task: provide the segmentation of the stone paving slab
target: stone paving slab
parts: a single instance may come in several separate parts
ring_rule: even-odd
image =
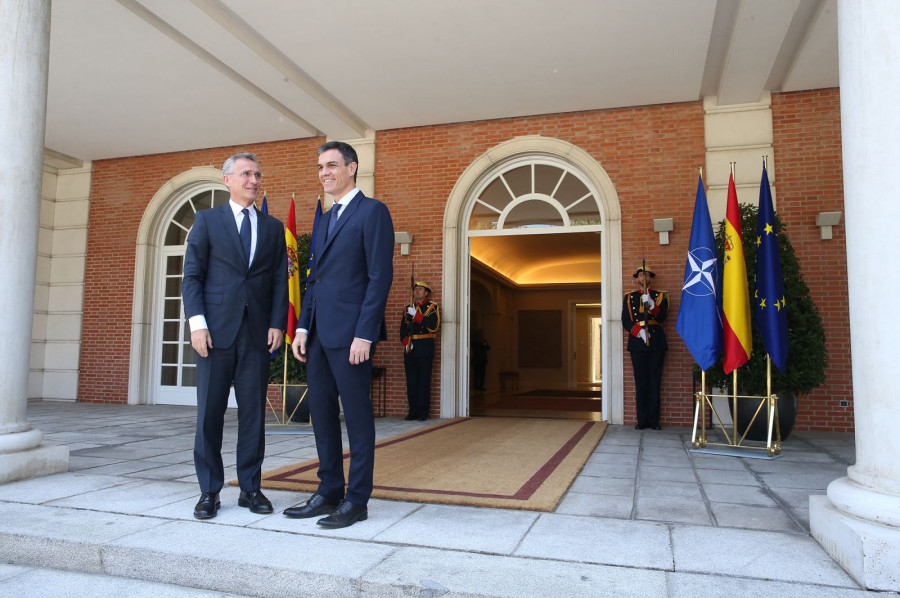
[[[655,521],[666,523],[681,523],[707,525],[712,525],[713,522],[705,504],[700,499],[674,501],[666,497],[656,497],[638,496],[635,507],[635,518],[640,520]]]
[[[872,598],[874,593],[854,589],[756,579],[746,579],[714,575],[703,575],[683,573],[668,573],[667,578],[670,596],[682,597],[697,596],[729,596],[737,598],[754,596],[765,597],[814,598]]]
[[[70,572],[47,569],[23,568],[18,574],[4,579],[0,573],[0,595],[22,598],[46,598],[50,597],[71,598],[95,598],[99,596],[120,596],[130,598],[217,598],[236,597],[236,594],[209,591],[141,580],[127,579],[109,576]]]
[[[136,578],[193,587],[275,598],[302,595],[349,597],[358,595],[358,579],[396,550],[391,546],[220,525],[210,525],[199,522],[171,522],[105,544],[103,548],[104,573],[115,576]]]
[[[654,523],[603,518],[593,518],[554,514],[542,514],[513,555],[652,569],[671,570],[673,565],[668,526]]]
[[[128,480],[114,477],[104,476],[85,475],[76,473],[62,473],[57,475],[34,478],[0,485],[0,501],[17,502],[33,504],[38,504],[79,495],[86,493],[113,487],[128,483]]]
[[[49,502],[50,505],[83,509],[100,509],[107,512],[136,514],[141,515],[152,509],[181,500],[193,495],[199,496],[198,489],[187,484],[172,482],[134,480],[126,483]]]
[[[492,509],[443,505],[426,505],[377,535],[374,540],[384,542],[500,554],[510,554],[519,544],[538,517],[538,512],[503,509]]]
[[[103,573],[101,547],[104,543],[161,525],[166,521],[151,518],[33,505],[9,503],[0,503],[0,562],[62,569],[92,573]]]
[[[858,588],[857,584],[830,557],[814,540],[806,535],[735,529],[686,526],[678,526],[673,529],[672,538],[676,571],[720,574],[736,577],[777,580],[852,588]]]
[[[589,564],[542,560],[538,566],[532,559],[413,548],[403,548],[393,553],[364,577],[360,587],[360,595],[367,598],[382,597],[406,598],[411,596],[430,597],[472,597],[537,598],[591,596],[614,596],[618,598],[666,597],[666,581],[664,572]]]
[[[561,514],[577,515],[595,517],[607,517],[619,519],[629,519],[634,505],[633,496],[612,495],[574,492],[570,490],[563,498],[555,512]]]

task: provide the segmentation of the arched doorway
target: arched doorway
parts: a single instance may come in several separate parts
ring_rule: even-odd
[[[445,215],[444,258],[445,265],[444,288],[458,289],[454,295],[444,297],[443,345],[457,349],[442,353],[442,371],[451,373],[442,377],[442,417],[470,415],[470,345],[473,332],[472,301],[482,302],[485,290],[493,299],[494,315],[513,326],[511,338],[503,343],[503,355],[491,351],[497,375],[511,375],[513,363],[521,380],[525,369],[531,376],[541,376],[541,369],[574,380],[576,365],[566,362],[576,341],[568,332],[580,305],[616,305],[621,295],[621,231],[618,198],[608,175],[590,155],[570,143],[546,137],[521,137],[492,148],[469,166],[457,183],[449,199]],[[596,326],[601,338],[596,344],[603,384],[603,418],[614,423],[623,422],[622,361],[621,336],[609,333],[620,328],[618,309],[602,310],[602,321]],[[564,300],[561,308],[558,296],[552,309],[507,304],[503,289],[504,277],[508,286],[528,286],[541,277],[540,268],[555,270],[555,276],[569,276],[571,285],[593,286],[594,291]],[[586,272],[585,264],[570,259],[565,263],[541,262],[542,266],[511,276],[491,253],[522,264],[521,253],[548,251],[571,251],[573,246],[577,252],[595,253],[590,267],[600,271]],[[543,361],[541,351],[529,352],[527,334],[553,329],[552,361]],[[491,272],[486,276],[469,266],[478,262]]]

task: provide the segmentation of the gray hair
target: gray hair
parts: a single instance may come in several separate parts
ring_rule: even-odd
[[[255,154],[248,152],[242,152],[232,156],[225,161],[223,167],[223,175],[231,175],[234,162],[238,159],[247,159],[255,162],[259,167],[259,162]]]

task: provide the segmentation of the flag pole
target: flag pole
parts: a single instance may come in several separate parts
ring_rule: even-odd
[[[738,367],[733,370],[733,397],[732,401],[733,405],[732,417],[733,421],[733,438],[736,440],[738,436],[737,422],[738,418]],[[732,161],[730,164],[730,169],[732,181],[735,179],[735,168],[736,162]]]

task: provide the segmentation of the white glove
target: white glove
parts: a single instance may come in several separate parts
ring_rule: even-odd
[[[638,338],[646,343],[647,341],[647,332],[645,329],[641,329],[638,334],[637,336]]]
[[[648,304],[650,310],[651,308],[651,310],[656,306],[655,302],[648,293],[646,293],[642,295],[641,299],[643,303]]]
[[[407,307],[407,311],[408,315],[413,316],[413,318],[416,314],[416,310],[415,308],[410,306],[411,307]]]

